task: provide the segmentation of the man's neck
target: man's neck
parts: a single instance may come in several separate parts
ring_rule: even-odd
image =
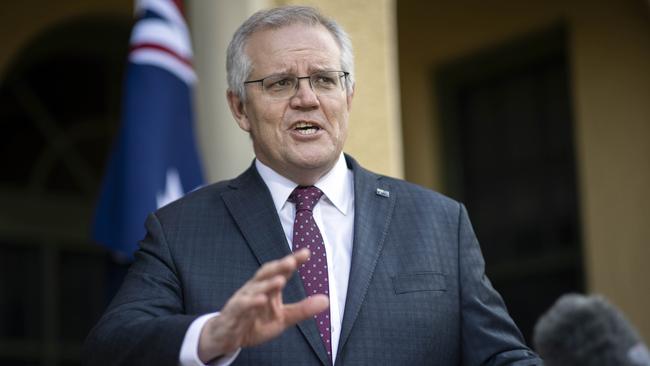
[[[310,186],[314,185],[331,171],[338,161],[338,159],[332,162],[329,166],[310,169],[302,169],[298,170],[288,169],[278,169],[264,161],[257,158],[255,159],[277,174],[293,182],[299,186]]]

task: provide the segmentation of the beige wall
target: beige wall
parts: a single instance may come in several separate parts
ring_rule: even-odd
[[[316,6],[326,15],[332,17],[344,27],[351,37],[355,53],[356,87],[351,116],[349,136],[344,150],[349,153],[367,168],[390,176],[403,177],[402,143],[400,123],[399,97],[397,59],[395,5],[393,0],[311,0],[307,1],[275,0],[274,5],[295,4]]]
[[[232,36],[238,26],[254,12],[268,5],[268,1],[260,0],[216,1],[194,0],[186,0],[194,52],[194,65],[198,80],[195,90],[195,108],[197,120],[197,133],[207,182],[213,182],[232,178],[238,175],[250,165],[254,155],[251,142],[247,134],[239,128],[232,116],[226,101],[227,82],[226,77],[226,50]]]
[[[650,341],[650,219],[650,88],[650,25],[648,3],[643,1],[612,1],[607,5],[593,6],[590,12],[575,18],[573,64],[578,151],[582,193],[586,260],[590,289],[602,292],[613,298],[642,329],[645,339]]]
[[[433,67],[486,47],[510,40],[523,33],[544,29],[560,20],[566,21],[570,36],[569,45],[573,90],[577,156],[587,282],[590,291],[604,294],[623,310],[641,331],[646,340],[650,340],[650,256],[650,72],[650,11],[648,2],[640,0],[562,1],[533,1],[501,0],[486,2],[477,0],[424,2],[412,0],[400,0],[398,13],[400,66],[405,167],[407,179],[434,188],[442,186],[441,158],[439,125],[431,81]]]

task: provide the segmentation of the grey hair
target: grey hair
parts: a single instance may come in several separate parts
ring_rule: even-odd
[[[321,25],[329,31],[337,43],[341,51],[340,62],[342,70],[351,73],[345,82],[347,93],[351,93],[354,82],[354,58],[352,46],[349,36],[339,24],[323,15],[315,8],[304,6],[284,6],[256,12],[250,17],[237,29],[228,47],[226,69],[229,90],[245,101],[246,95],[244,83],[249,77],[252,70],[252,63],[245,51],[246,44],[251,35],[256,32],[271,29],[277,29],[298,23],[313,26]]]

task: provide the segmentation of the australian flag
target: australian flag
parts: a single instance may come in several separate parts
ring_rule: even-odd
[[[139,0],[136,5],[137,20],[132,31],[128,64],[123,97],[122,122],[115,146],[108,164],[97,208],[93,232],[94,239],[125,258],[131,258],[137,247],[137,242],[144,237],[145,231],[143,223],[148,213],[180,197],[185,193],[204,183],[193,128],[192,93],[196,77],[192,67],[192,53],[189,32],[183,16],[181,0]]]

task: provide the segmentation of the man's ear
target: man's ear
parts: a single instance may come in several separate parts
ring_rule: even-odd
[[[246,132],[250,132],[250,122],[247,115],[243,101],[240,96],[236,94],[233,91],[229,90],[227,92],[227,98],[228,104],[232,114],[240,128]]]

